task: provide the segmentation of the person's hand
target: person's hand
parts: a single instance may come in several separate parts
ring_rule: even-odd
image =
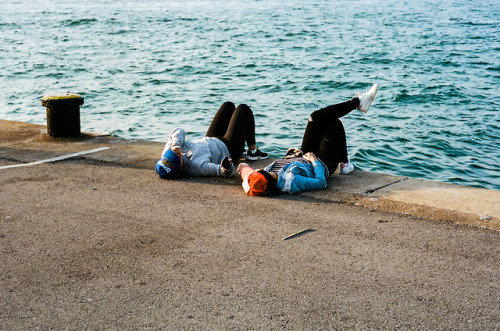
[[[317,156],[312,152],[309,152],[304,155],[303,154],[303,158],[311,162],[318,160]]]
[[[226,155],[223,160],[221,162],[221,169],[224,174],[229,175],[232,171],[232,159],[229,159]]]
[[[182,150],[180,147],[176,146],[177,147],[172,147],[171,149],[175,154],[179,156],[180,160],[180,168],[181,172],[183,170],[184,162]]]
[[[240,175],[242,170],[244,167],[248,167],[250,166],[246,163],[240,163],[237,168],[238,175],[239,173]]]
[[[173,152],[177,154],[181,159],[182,157],[182,149],[180,147],[176,146],[177,147],[173,147],[171,148]]]

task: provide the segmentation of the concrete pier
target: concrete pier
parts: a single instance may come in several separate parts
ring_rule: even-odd
[[[332,175],[327,189],[293,196],[286,195],[270,198],[249,197],[244,194],[238,178],[192,178],[173,181],[160,180],[154,171],[154,165],[164,143],[121,139],[104,135],[82,134],[80,138],[65,139],[49,137],[46,126],[0,120],[0,298],[0,329],[223,329],[500,329],[500,192],[439,183],[418,179],[356,171],[346,176]],[[311,230],[285,241],[281,239],[305,229]]]

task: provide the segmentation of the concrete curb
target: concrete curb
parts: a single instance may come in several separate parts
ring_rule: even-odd
[[[329,186],[326,190],[304,193],[303,195],[309,198],[332,202],[354,204],[377,210],[400,213],[429,219],[452,222],[500,231],[500,192],[496,191],[441,183],[412,178],[359,171],[355,171],[347,176],[333,175],[329,181]],[[33,162],[108,146],[109,149],[80,156],[86,159],[128,167],[153,170],[153,166],[165,143],[141,140],[130,140],[103,135],[86,133],[78,138],[52,138],[48,136],[46,126],[13,121],[0,120],[0,166]],[[226,181],[239,185],[239,178],[226,179],[221,178],[209,180]],[[268,164],[269,160],[256,162],[257,167]],[[192,179],[196,181],[203,181],[208,179]]]

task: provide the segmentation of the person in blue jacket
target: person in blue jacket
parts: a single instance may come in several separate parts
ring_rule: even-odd
[[[358,94],[348,101],[323,108],[312,113],[307,124],[302,143],[301,149],[289,149],[285,157],[272,163],[263,169],[255,170],[243,162],[236,168],[243,181],[242,185],[246,193],[250,195],[271,195],[280,191],[292,194],[326,188],[328,177],[339,167],[340,174],[347,174],[353,171],[354,167],[348,158],[345,130],[340,119],[356,108],[366,114],[377,92],[378,84],[374,84],[366,93]]]

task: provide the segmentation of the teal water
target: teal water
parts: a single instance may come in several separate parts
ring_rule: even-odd
[[[86,98],[82,109],[82,130],[131,138],[165,141],[170,130],[177,126],[185,128],[191,140],[203,136],[217,107],[226,100],[250,105],[256,116],[259,145],[275,157],[280,157],[288,147],[299,147],[308,116],[313,110],[345,100],[376,82],[381,87],[372,107],[366,116],[356,110],[344,118],[350,156],[357,169],[500,190],[500,5],[498,1],[438,0],[416,1],[324,1],[318,0],[290,1],[277,0],[263,1],[112,1],[3,0],[0,6],[0,118],[45,124],[45,110],[39,103],[43,95],[55,92],[81,93]]]

